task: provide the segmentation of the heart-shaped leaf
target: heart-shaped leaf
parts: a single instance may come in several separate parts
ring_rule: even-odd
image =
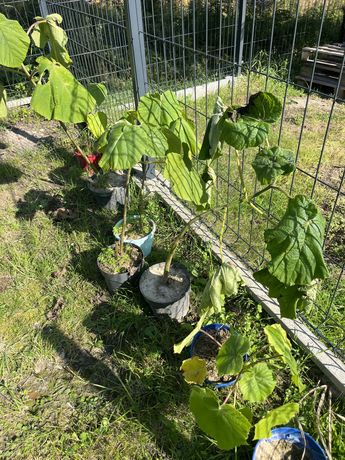
[[[257,154],[252,164],[259,182],[264,185],[273,183],[277,177],[287,175],[294,171],[295,167],[293,153],[289,150],[278,147],[274,147],[267,150],[263,149]]]
[[[96,105],[96,101],[83,85],[78,82],[69,70],[60,64],[45,57],[37,57],[38,66],[37,68],[42,80],[38,84],[34,90],[31,102],[31,108],[48,120],[58,120],[63,122],[78,123],[86,121],[87,115],[93,111]]]
[[[182,370],[184,378],[187,383],[203,384],[207,375],[206,362],[202,359],[197,356],[193,356],[193,357],[183,361],[180,370]]]
[[[276,383],[272,372],[269,368],[266,363],[259,363],[251,367],[250,367],[244,371],[239,381],[239,386],[242,393],[244,399],[250,402],[261,402],[265,401],[268,396],[272,393],[275,387]]]
[[[312,200],[302,195],[298,195],[289,200],[287,209],[282,219],[275,228],[265,231],[265,240],[267,244],[267,249],[271,256],[271,260],[268,265],[268,269],[271,274],[284,284],[288,286],[299,285],[309,285],[314,279],[325,279],[328,275],[328,271],[323,258],[323,252],[322,248],[325,228],[325,221],[319,210]]]
[[[215,439],[217,445],[220,449],[229,450],[239,446],[247,444],[247,440],[251,424],[243,414],[232,406],[228,404],[220,405],[217,397],[212,390],[205,388],[194,387],[191,392],[189,405],[199,427],[208,435]]]
[[[6,16],[0,13],[0,65],[11,68],[20,68],[25,59],[30,45],[30,40],[28,36],[20,25],[18,21],[6,19]]]
[[[269,125],[265,122],[253,118],[243,117],[235,121],[227,119],[224,121],[223,126],[221,139],[237,150],[241,150],[246,148],[258,146],[264,142],[267,137],[269,130]]]
[[[282,105],[278,98],[271,93],[267,92],[258,92],[250,97],[249,102],[246,106],[238,110],[241,115],[251,117],[269,123],[273,123],[279,119],[281,115],[282,111]]]
[[[271,429],[276,426],[281,425],[285,425],[298,413],[299,409],[299,404],[295,403],[288,403],[268,412],[255,426],[255,433],[254,438],[255,440],[259,439],[268,438],[271,436]]]
[[[176,136],[181,142],[187,144],[189,148],[193,155],[195,155],[197,150],[197,142],[195,132],[195,126],[193,122],[189,120],[182,116],[176,120],[171,123],[170,129]]]
[[[217,355],[216,362],[217,368],[220,375],[236,375],[242,370],[243,364],[243,356],[248,352],[250,345],[249,339],[237,333],[232,333],[230,337],[222,346],[219,350]]]
[[[162,130],[156,127],[150,127],[146,125],[142,125],[142,128],[146,134],[147,138],[147,145],[145,150],[145,154],[149,157],[157,158],[161,157],[165,157],[166,153],[168,149],[168,143],[166,137],[163,133]]]
[[[148,140],[145,132],[139,125],[132,125],[124,121],[121,121],[112,126],[100,139],[98,146],[102,152],[102,156],[99,165],[105,172],[111,170],[120,170],[129,169],[139,162],[147,147]],[[103,145],[101,148],[99,144]]]

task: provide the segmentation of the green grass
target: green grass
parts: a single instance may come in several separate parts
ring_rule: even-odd
[[[229,459],[236,455],[219,451],[196,426],[188,409],[189,388],[182,378],[178,368],[188,352],[180,356],[172,354],[172,346],[186,335],[196,318],[195,309],[208,275],[210,263],[209,253],[192,234],[187,235],[177,257],[194,274],[191,312],[186,323],[177,324],[167,319],[154,317],[139,295],[137,287],[126,287],[110,297],[96,265],[96,260],[101,248],[113,241],[112,228],[117,217],[97,207],[80,176],[80,170],[57,138],[53,145],[41,146],[34,151],[16,149],[1,160],[0,211],[0,351],[0,450],[4,459],[203,459]],[[262,334],[262,328],[271,321],[242,290],[240,295],[228,302],[224,314],[213,319],[235,325],[239,331],[248,335],[254,343]],[[148,203],[148,214],[159,224],[153,253],[146,262],[161,262],[182,223],[154,197]],[[322,377],[305,354],[296,347],[297,360],[308,389],[316,386]],[[279,389],[266,406],[268,408],[287,400],[299,398],[284,371],[280,377]],[[313,397],[309,397],[300,418],[305,430],[318,439]],[[338,419],[333,418],[333,447],[335,460],[345,456],[344,430]],[[74,210],[73,220],[57,221],[54,212],[59,206]],[[238,452],[238,459],[251,458],[253,445],[249,445]],[[343,401],[334,395],[333,410],[340,413],[343,409]],[[320,424],[325,437],[327,432],[327,411],[323,410]]]

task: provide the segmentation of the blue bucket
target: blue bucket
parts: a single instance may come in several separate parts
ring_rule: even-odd
[[[150,233],[138,239],[125,239],[125,242],[133,244],[137,246],[142,250],[144,257],[147,257],[151,253],[153,244],[154,236],[156,230],[156,226],[153,220],[147,219],[150,224],[152,229]],[[118,229],[122,226],[123,218],[114,225],[113,232],[116,240],[120,240],[120,235],[119,237]],[[135,215],[128,217],[127,221],[129,222],[139,220],[139,215]]]
[[[206,379],[204,382],[213,386],[217,389],[224,388],[228,387],[232,385],[236,382],[236,378],[234,376],[234,378],[226,382],[213,382]],[[216,331],[223,329],[227,331],[230,331],[230,327],[226,325],[217,323],[213,323],[202,327],[202,330],[205,330],[206,332],[210,330],[218,330]],[[197,342],[201,335],[203,335],[202,332],[198,332],[194,337],[192,342],[190,346],[190,356],[192,357],[194,354],[194,349]],[[246,354],[243,358],[244,361],[248,361],[250,357]]]
[[[272,434],[270,438],[265,438],[258,441],[256,445],[253,453],[252,460],[256,460],[257,451],[261,443],[265,441],[271,441],[284,440],[296,445],[300,448],[304,448],[304,442],[302,432],[298,429],[290,427],[280,427],[272,430]],[[327,457],[324,451],[321,447],[308,433],[304,433],[305,438],[306,442],[306,450],[311,460],[327,460]]]

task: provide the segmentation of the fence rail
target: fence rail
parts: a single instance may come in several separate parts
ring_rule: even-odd
[[[311,83],[304,85],[296,79],[300,70],[302,47],[311,46],[319,50],[321,45],[344,41],[342,0],[231,0],[131,0],[127,5],[121,0],[46,0],[45,4],[49,13],[56,12],[62,14],[69,39],[69,49],[74,62],[73,71],[81,81],[104,82],[110,94],[105,108],[114,120],[146,90],[163,90],[169,88],[178,92],[187,112],[194,119],[199,140],[202,136],[215,99],[218,94],[229,104],[245,103],[253,92],[264,90],[273,91],[283,101],[283,114],[269,141],[292,149],[296,154],[297,169],[291,180],[283,185],[288,192],[308,194],[320,205],[327,220],[325,251],[332,275],[320,288],[315,307],[301,318],[307,326],[344,360],[345,356],[345,273],[345,150],[344,146],[345,124],[345,108],[340,91],[345,57],[340,64],[339,78],[334,89],[313,84],[316,67],[312,65]],[[217,171],[218,191],[216,202],[228,204],[226,243],[251,268],[258,268],[266,258],[263,231],[281,216],[284,206],[274,190],[267,199],[259,198],[256,204],[262,209],[264,216],[256,215],[241,199],[243,191],[237,179],[234,160],[230,150],[226,160],[219,160]],[[8,14],[12,7],[12,14],[25,25],[37,11],[38,4],[34,0],[16,1],[1,2],[0,11]],[[250,152],[242,152],[242,167],[250,192],[256,193],[257,185],[251,169],[252,156]],[[205,223],[219,231],[219,221],[214,217]],[[224,86],[225,76],[229,82]]]

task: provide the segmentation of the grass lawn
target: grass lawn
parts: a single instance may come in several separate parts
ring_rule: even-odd
[[[193,235],[187,235],[178,256],[194,275],[191,312],[186,323],[177,324],[167,319],[154,317],[134,286],[121,289],[113,296],[109,295],[96,265],[97,255],[103,246],[113,242],[112,227],[116,219],[112,213],[99,209],[80,177],[80,171],[57,129],[36,119],[28,119],[23,111],[14,118],[16,131],[9,132],[5,126],[1,127],[2,142],[9,145],[0,161],[0,346],[1,353],[0,382],[0,443],[1,459],[208,459],[251,458],[252,445],[240,449],[237,454],[219,451],[197,427],[188,408],[189,388],[179,372],[180,362],[188,356],[173,355],[172,346],[189,332],[195,319],[195,308],[206,280],[211,260],[208,252]],[[252,340],[255,352],[255,341],[262,336],[262,328],[271,321],[243,290],[237,297],[228,301],[225,313],[214,320],[233,325]],[[160,203],[157,197],[152,197],[148,206],[149,215],[159,224],[154,250],[147,263],[163,260],[168,247],[181,225],[174,215]],[[324,405],[319,422],[315,413],[319,398],[317,392],[306,399],[299,418],[305,430],[318,439],[317,425],[328,439],[328,402]],[[324,378],[300,349],[296,348],[295,354],[308,390],[324,382]],[[279,377],[279,389],[259,411],[300,397],[284,372]],[[332,414],[333,459],[345,458],[344,428],[339,416]],[[344,401],[334,392],[331,411],[344,414]],[[63,207],[71,210],[71,219],[61,220],[56,210]],[[31,142],[18,143],[18,135],[25,130],[31,133]],[[45,144],[35,145],[35,138],[47,138]]]

